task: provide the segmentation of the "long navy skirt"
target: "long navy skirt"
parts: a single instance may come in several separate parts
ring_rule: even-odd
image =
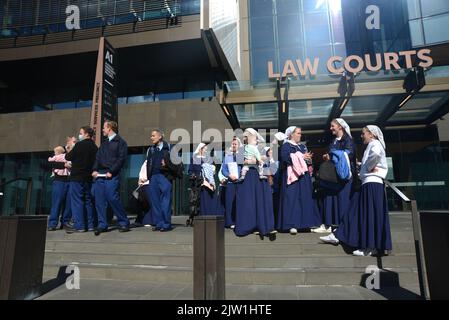
[[[228,187],[221,185],[220,184],[218,195],[218,205],[219,205],[218,209],[219,215],[225,215],[226,189]]]
[[[344,216],[342,222],[334,235],[342,242],[352,247],[359,249],[376,249],[380,251],[392,250],[391,232],[390,227],[387,202],[384,185],[379,183],[367,183],[362,185],[360,192],[353,197],[353,202],[347,215]]]
[[[225,227],[228,228],[235,224],[236,208],[236,195],[237,185],[234,183],[228,183],[226,187],[225,204]]]
[[[271,189],[267,180],[260,180],[258,171],[254,168],[250,168],[245,177],[244,181],[237,185],[236,194],[236,222],[234,231],[237,236],[245,236],[257,231],[262,235],[267,235],[272,231],[274,231],[274,221],[272,197]]]
[[[321,214],[323,219],[323,224],[327,227],[340,224],[344,216],[349,210],[353,193],[353,184],[351,178],[339,191],[326,191],[324,196],[321,210]]]
[[[200,198],[200,215],[223,215],[224,213],[221,207],[220,201],[216,193],[205,187],[201,187]]]
[[[321,220],[316,201],[313,196],[313,189],[310,175],[307,173],[299,178],[299,180],[287,186],[287,171],[285,170],[282,177],[282,181],[280,197],[280,202],[277,223],[277,229],[282,232],[288,232],[291,228],[304,229],[315,227],[321,225]]]

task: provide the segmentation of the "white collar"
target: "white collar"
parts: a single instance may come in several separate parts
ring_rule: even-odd
[[[292,140],[287,140],[287,142],[293,145],[297,146],[300,145]]]

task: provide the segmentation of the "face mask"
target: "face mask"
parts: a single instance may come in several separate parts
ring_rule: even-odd
[[[80,140],[78,141],[83,141],[85,139],[84,135],[79,134],[78,139]]]

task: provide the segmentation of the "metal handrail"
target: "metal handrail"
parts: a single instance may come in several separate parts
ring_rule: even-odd
[[[418,209],[416,200],[412,200],[408,198],[408,197],[389,181],[385,180],[385,185],[393,190],[395,194],[399,196],[405,203],[410,203],[410,209],[412,217],[413,232],[415,248],[415,252],[417,261],[417,265],[420,290],[420,294],[423,299],[427,299],[430,295],[429,295],[427,278],[426,273],[424,253],[422,242],[421,224],[420,222]]]

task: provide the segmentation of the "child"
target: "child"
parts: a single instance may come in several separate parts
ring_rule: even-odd
[[[54,154],[56,154],[52,157],[49,157],[48,160],[50,162],[62,162],[64,163],[69,162],[65,160],[65,151],[63,147],[61,146],[57,146],[54,150]],[[59,176],[69,176],[69,171],[66,167],[65,169],[53,169],[53,173],[52,176],[56,175]]]
[[[257,164],[260,179],[268,179],[264,174],[263,169],[263,163],[262,158],[257,146],[259,141],[263,142],[264,140],[254,129],[250,128],[244,131],[244,135],[245,139],[244,140],[244,160],[256,160],[256,166]],[[251,166],[245,163],[243,167],[242,167],[240,180],[244,180],[245,176]]]
[[[54,180],[53,178],[52,191],[52,203],[48,225],[48,231],[55,231],[57,227],[60,214],[65,205],[61,223],[61,227],[68,224],[71,218],[70,202],[70,198],[68,196],[69,183],[67,179],[70,174],[69,169],[66,168],[62,169],[52,169]],[[59,146],[54,149],[54,156],[48,158],[48,162],[57,162],[65,163],[69,162],[65,160],[64,148],[61,146]]]

